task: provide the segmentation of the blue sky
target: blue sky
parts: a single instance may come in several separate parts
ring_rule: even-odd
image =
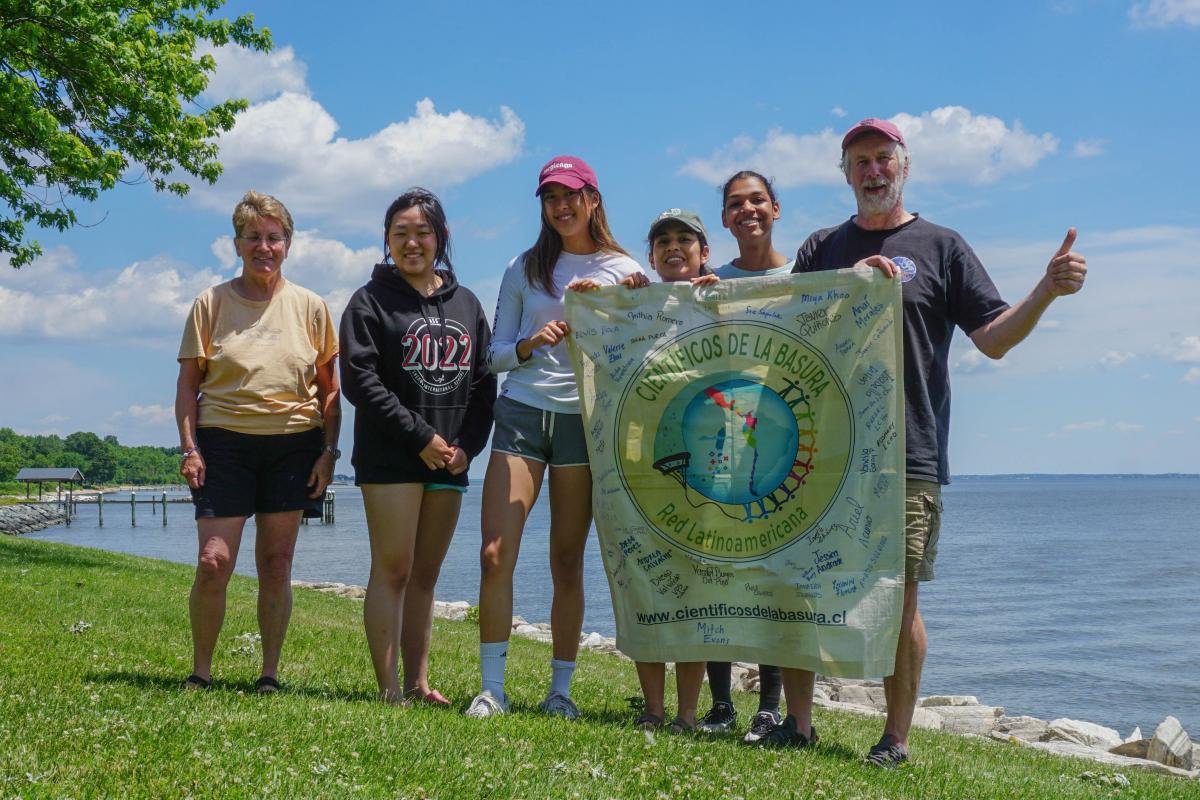
[[[458,275],[490,309],[504,264],[533,241],[537,231],[536,173],[546,159],[561,152],[582,155],[595,167],[617,238],[644,263],[644,231],[654,214],[670,205],[696,209],[711,228],[714,260],[735,255],[733,240],[719,225],[719,183],[734,169],[752,167],[776,178],[784,218],[776,225],[776,248],[791,254],[812,230],[838,223],[853,213],[853,197],[835,166],[841,133],[862,116],[890,117],[906,132],[914,159],[905,204],[932,221],[957,229],[972,243],[1010,303],[1031,290],[1068,226],[1075,225],[1091,271],[1083,293],[1054,303],[1031,338],[1000,362],[987,362],[959,334],[953,352],[952,472],[1200,472],[1200,282],[1194,262],[1200,249],[1200,160],[1195,78],[1200,72],[1200,0],[1058,2],[860,4],[603,3],[549,7],[542,4],[229,3],[226,14],[250,12],[273,33],[276,49],[268,55],[220,51],[210,97],[247,96],[254,104],[223,141],[224,178],[181,199],[129,185],[77,210],[92,227],[39,235],[47,255],[19,272],[0,265],[0,345],[9,386],[0,395],[0,424],[24,433],[112,432],[125,444],[173,444],[174,358],[186,308],[203,287],[235,275],[229,216],[236,198],[251,187],[277,194],[292,210],[299,230],[284,274],[326,296],[336,315],[380,255],[381,214],[392,197],[414,183],[439,191],[449,212]]]

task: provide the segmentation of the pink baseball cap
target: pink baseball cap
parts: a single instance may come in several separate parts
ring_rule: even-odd
[[[846,133],[842,141],[842,151],[846,149],[853,139],[867,132],[877,132],[902,145],[906,146],[904,138],[897,126],[886,120],[875,118],[867,118],[860,121]]]
[[[585,186],[590,186],[598,190],[598,185],[595,173],[587,163],[579,157],[567,155],[560,155],[549,160],[542,168],[539,174],[539,182],[535,195],[539,195],[545,186],[549,183],[558,183],[566,186],[571,189],[579,189]]]

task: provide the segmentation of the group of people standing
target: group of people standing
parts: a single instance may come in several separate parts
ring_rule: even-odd
[[[541,168],[537,182],[541,227],[536,243],[510,263],[503,276],[493,325],[454,273],[446,214],[436,195],[416,188],[396,198],[384,215],[384,257],[346,306],[337,336],[328,308],[318,296],[284,279],[282,269],[294,236],[291,215],[276,198],[249,191],[233,212],[235,246],[243,266],[237,278],[204,291],[194,302],[180,347],[176,406],[184,475],[192,489],[199,535],[199,560],[190,599],[194,667],[184,686],[201,690],[212,685],[212,659],[245,521],[255,516],[263,664],[256,690],[278,691],[278,663],[291,608],[290,568],[301,517],[315,516],[338,457],[340,392],[356,407],[352,463],[363,493],[372,557],[363,618],[380,697],[387,702],[451,705],[428,679],[434,587],[457,521],[470,463],[492,442],[483,488],[479,609],[481,686],[465,713],[478,718],[507,713],[506,662],[512,615],[513,576],[526,521],[545,480],[549,480],[552,661],[542,712],[571,719],[580,716],[570,691],[583,620],[583,555],[590,525],[592,481],[575,377],[567,352],[563,293],[619,284],[636,291],[651,279],[611,235],[596,174],[581,158],[560,155]],[[907,740],[925,652],[925,634],[917,608],[918,583],[933,578],[949,418],[948,349],[953,329],[960,326],[986,355],[997,358],[1028,335],[1053,298],[1080,290],[1087,267],[1071,248],[1073,228],[1030,296],[1009,308],[962,237],[904,210],[902,191],[909,167],[905,138],[891,122],[868,118],[849,130],[842,143],[842,170],[857,199],[858,213],[840,226],[813,233],[792,261],[776,249],[771,233],[781,208],[769,179],[752,171],[737,172],[722,187],[721,223],[736,239],[740,255],[726,264],[710,268],[708,232],[696,213],[672,207],[654,219],[647,234],[649,264],[661,280],[699,283],[854,266],[874,267],[903,282],[907,445],[906,582],[895,674],[884,680],[889,709],[884,734],[867,759],[885,768],[907,760]],[[818,739],[811,722],[813,673],[761,665],[760,705],[744,739],[770,746],[807,746]],[[678,706],[672,730],[730,731],[736,726],[728,663],[676,663]],[[646,730],[664,726],[665,664],[637,663],[646,708],[635,723]],[[714,704],[702,718],[696,713],[706,669]],[[786,689],[787,716],[780,714],[781,689]],[[497,374],[507,377],[497,397]]]

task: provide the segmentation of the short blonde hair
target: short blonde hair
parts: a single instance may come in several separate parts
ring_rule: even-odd
[[[250,190],[243,197],[234,210],[232,219],[235,235],[240,237],[245,226],[253,220],[261,217],[272,218],[281,223],[288,241],[292,238],[294,227],[293,220],[287,208],[277,199],[271,195]]]

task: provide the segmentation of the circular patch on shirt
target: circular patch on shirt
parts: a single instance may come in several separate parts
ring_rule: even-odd
[[[425,393],[432,395],[443,395],[452,391],[468,377],[472,370],[473,340],[461,324],[454,320],[422,317],[414,321],[402,339],[404,352],[402,367]]]
[[[903,256],[896,256],[891,259],[900,270],[902,283],[907,283],[916,275],[917,267],[914,261],[907,257]]]

